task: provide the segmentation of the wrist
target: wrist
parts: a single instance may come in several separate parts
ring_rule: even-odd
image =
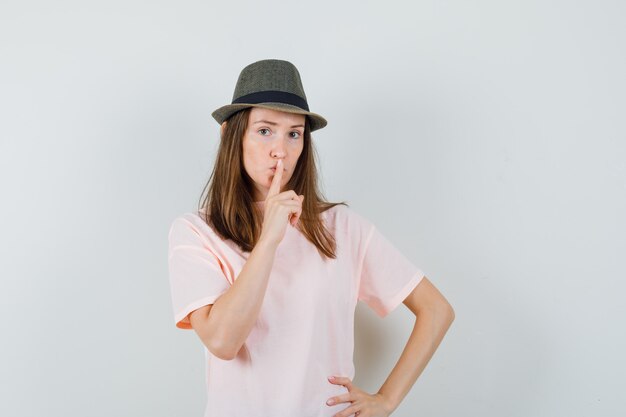
[[[385,408],[388,414],[390,414],[397,408],[397,404],[390,398],[385,394],[384,394],[379,391],[375,395],[379,396],[381,398]]]
[[[260,248],[261,250],[274,252],[278,246],[278,242],[275,242],[262,236],[261,236],[254,247],[254,249]]]

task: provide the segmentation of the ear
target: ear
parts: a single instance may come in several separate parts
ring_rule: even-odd
[[[225,127],[226,127],[227,123],[227,121],[224,121],[221,125],[220,131],[220,135],[223,136]]]

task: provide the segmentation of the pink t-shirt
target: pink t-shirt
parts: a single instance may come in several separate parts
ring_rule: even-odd
[[[287,417],[328,417],[348,407],[349,403],[327,406],[326,399],[348,392],[346,387],[328,382],[327,375],[355,377],[353,359],[354,314],[357,300],[363,301],[382,318],[399,305],[420,282],[424,274],[382,235],[372,223],[348,207],[339,204],[321,214],[337,243],[337,258],[324,260],[313,245],[297,229],[288,224],[284,238],[278,246],[260,314],[237,357],[230,361],[217,358],[205,346],[207,401],[205,417],[251,417],[258,416]],[[194,310],[212,303],[229,289],[240,272],[250,253],[241,251],[232,240],[223,241],[196,213],[186,213],[173,220],[169,233],[169,272],[175,322],[178,328],[191,329],[187,315]],[[265,202],[256,202],[261,208]]]

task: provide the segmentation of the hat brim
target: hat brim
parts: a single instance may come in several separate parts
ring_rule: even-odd
[[[298,114],[302,114],[308,116],[310,120],[310,130],[313,131],[323,128],[327,125],[327,121],[325,118],[318,114],[304,110],[299,107],[283,103],[277,103],[272,102],[268,103],[243,103],[229,104],[221,107],[212,112],[212,116],[220,125],[233,114],[246,108],[253,107],[258,107]]]

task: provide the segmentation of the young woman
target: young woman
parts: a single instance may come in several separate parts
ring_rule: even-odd
[[[310,111],[297,68],[287,61],[271,59],[254,62],[241,71],[231,103],[216,110],[212,115],[221,125],[221,140],[207,195],[196,213],[186,213],[174,219],[169,230],[169,271],[176,327],[194,330],[205,348],[208,401],[204,417],[255,417],[389,416],[404,398],[436,350],[455,316],[452,307],[421,271],[381,234],[374,224],[342,203],[328,203],[320,196],[311,132],[326,126],[326,119]],[[355,372],[353,361],[354,312],[357,300],[362,300],[382,318],[403,302],[415,315],[415,324],[407,345],[391,373],[377,393],[369,394],[352,383]]]

